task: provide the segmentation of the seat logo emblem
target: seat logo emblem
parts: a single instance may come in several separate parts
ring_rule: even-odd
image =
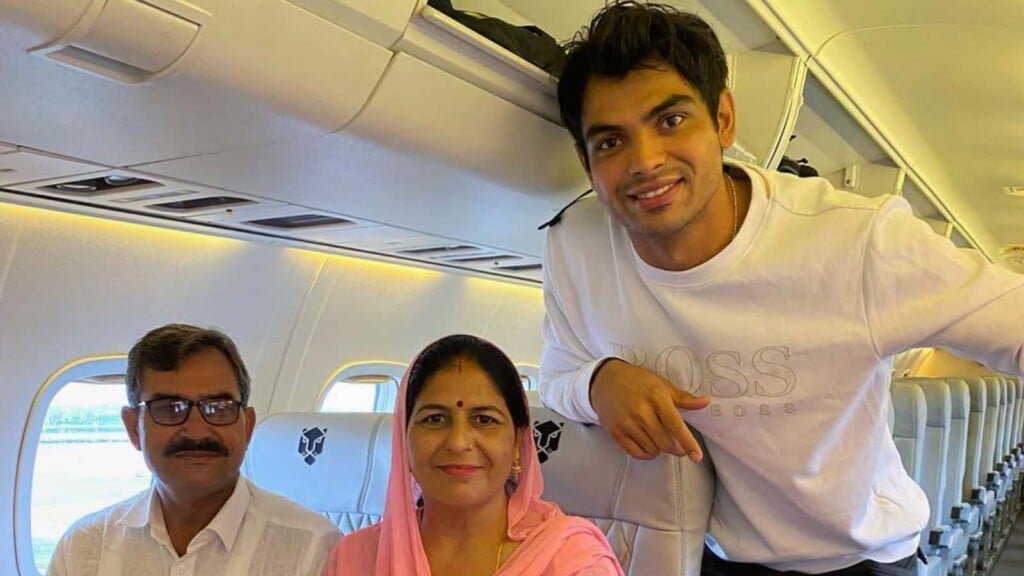
[[[550,420],[542,422],[534,422],[534,439],[537,449],[538,460],[542,464],[547,461],[552,454],[558,450],[559,446],[561,433],[564,426],[564,422],[557,422]]]
[[[299,440],[298,452],[307,465],[313,465],[317,457],[322,453],[326,436],[327,428],[322,429],[317,426],[312,428],[304,428]]]

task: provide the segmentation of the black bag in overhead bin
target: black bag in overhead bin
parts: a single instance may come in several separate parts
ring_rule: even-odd
[[[427,4],[460,23],[546,71],[556,77],[560,75],[566,59],[566,53],[554,38],[536,26],[516,26],[497,18],[466,11],[455,9],[450,0],[428,0]]]

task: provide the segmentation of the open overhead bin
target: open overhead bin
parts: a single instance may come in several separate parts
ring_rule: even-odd
[[[730,72],[732,88],[737,110],[737,145],[755,158],[757,163],[765,168],[774,169],[780,162],[795,128],[799,112],[803,101],[802,94],[807,71],[806,65],[798,58],[790,54],[764,50],[749,50],[729,57],[732,65]]]
[[[0,0],[0,19],[6,26],[0,38],[0,68],[5,72],[0,94],[6,109],[18,112],[0,116],[0,140],[111,166],[124,166],[315,136],[335,131],[353,119],[374,89],[393,53],[385,48],[283,0],[47,0]]]

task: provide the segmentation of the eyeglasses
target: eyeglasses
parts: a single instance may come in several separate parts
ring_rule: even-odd
[[[192,400],[177,398],[160,398],[154,400],[139,402],[139,406],[145,406],[154,422],[160,425],[174,426],[183,424],[188,418],[193,406],[197,407],[200,414],[204,421],[211,425],[218,426],[224,426],[234,424],[238,419],[243,403],[232,399],[214,399]]]

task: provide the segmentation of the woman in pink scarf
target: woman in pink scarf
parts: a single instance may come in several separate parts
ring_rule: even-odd
[[[325,570],[325,576],[553,576],[622,576],[622,571],[603,534],[590,521],[564,515],[556,505],[542,500],[543,483],[526,402],[516,368],[496,346],[473,336],[454,335],[432,343],[416,358],[403,380],[393,418],[392,458],[383,522],[345,536],[332,553]]]

